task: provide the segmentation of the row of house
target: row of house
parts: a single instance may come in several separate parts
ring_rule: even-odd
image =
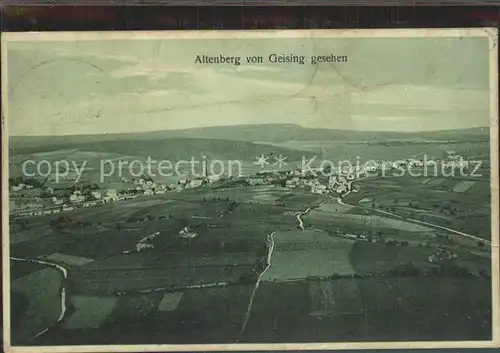
[[[180,179],[178,182],[178,186],[183,189],[190,188],[195,188],[199,187],[216,182],[221,180],[221,177],[218,175],[212,175],[202,176],[197,175],[193,176],[189,176],[185,178]]]
[[[23,190],[33,189],[33,186],[29,184],[19,183],[18,185],[14,185],[10,187],[10,191],[13,192],[17,192]]]

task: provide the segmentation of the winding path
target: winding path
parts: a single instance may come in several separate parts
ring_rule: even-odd
[[[299,212],[296,214],[296,218],[299,224],[300,225],[298,225],[301,230],[304,230],[304,226],[303,221],[301,218],[301,216],[305,215],[311,211],[311,208],[307,208],[307,209],[301,212]]]
[[[263,276],[271,266],[271,261],[275,245],[274,236],[275,232],[272,232],[269,236],[270,245],[268,254],[267,259],[267,264],[264,270],[260,274],[256,282],[250,298],[249,304],[247,309],[241,329],[238,336],[237,342],[239,343],[244,332],[245,332],[250,316],[251,311],[252,309],[255,296],[258,289]]]
[[[305,211],[297,212],[295,215],[298,223],[298,227],[302,230],[305,230],[303,221],[301,217],[306,215],[311,211],[314,209],[315,209],[328,202],[330,201],[328,200],[324,200],[326,201],[323,201],[317,205],[313,207],[309,207],[304,210]]]
[[[56,321],[52,326],[52,327],[61,322],[64,318],[67,311],[66,300],[66,281],[68,277],[68,271],[63,267],[57,264],[49,262],[27,258],[22,258],[10,257],[10,260],[15,261],[20,261],[40,264],[43,265],[58,269],[63,275],[63,280],[61,285],[60,298],[61,311],[59,316]],[[47,327],[32,337],[31,336],[31,340],[36,338],[42,335],[48,331],[51,327]]]

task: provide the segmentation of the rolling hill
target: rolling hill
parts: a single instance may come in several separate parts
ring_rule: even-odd
[[[211,159],[226,160],[254,160],[257,156],[274,154],[286,156],[288,160],[301,160],[303,156],[307,158],[315,155],[310,151],[303,151],[281,147],[243,141],[235,141],[218,139],[198,138],[165,138],[161,139],[118,139],[111,141],[85,142],[76,142],[72,140],[62,143],[55,139],[54,144],[30,145],[22,147],[11,146],[10,157],[31,155],[42,152],[75,151],[86,151],[101,154],[115,154],[125,156],[138,156],[169,160],[188,160],[192,158],[198,159],[204,156]]]
[[[76,144],[96,144],[100,145],[105,141],[108,148],[112,145],[111,141],[122,141],[127,144],[134,141],[144,148],[143,142],[157,141],[161,144],[165,144],[167,140],[176,141],[183,139],[192,143],[195,139],[206,139],[213,142],[206,142],[203,146],[217,143],[212,140],[225,140],[226,146],[228,141],[265,142],[276,143],[288,141],[357,141],[368,142],[402,140],[467,141],[489,141],[489,128],[485,127],[451,130],[412,132],[399,132],[320,129],[307,128],[293,124],[265,124],[263,125],[242,125],[211,127],[204,127],[188,129],[116,134],[77,135],[71,136],[10,136],[11,153],[19,153],[28,147],[40,147],[53,148],[50,146],[64,146],[69,149]]]

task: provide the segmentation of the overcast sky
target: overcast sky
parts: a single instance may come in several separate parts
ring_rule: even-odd
[[[129,40],[69,42],[11,42],[8,46],[9,120],[10,135],[87,134],[146,131],[220,125],[275,123],[293,123],[316,128],[401,131],[450,129],[489,125],[488,38],[466,38],[459,38],[285,39],[216,40],[212,39],[164,40]],[[293,53],[308,56],[333,53],[348,56],[348,63],[314,65],[282,64],[245,64],[246,55],[263,55],[265,63],[270,53]],[[205,65],[193,64],[197,54],[216,55],[220,54],[243,57],[241,65]]]

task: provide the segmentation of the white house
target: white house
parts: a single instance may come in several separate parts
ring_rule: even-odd
[[[203,180],[201,179],[193,179],[193,181],[192,179],[188,185],[189,187],[194,188],[199,187],[203,184]]]
[[[190,226],[187,226],[183,228],[179,233],[180,236],[185,239],[190,239],[195,238],[198,234],[194,232],[193,233],[189,227]]]
[[[265,179],[263,178],[252,178],[254,179],[250,179],[251,186],[252,185],[261,185],[265,184]]]
[[[116,189],[107,189],[106,196],[109,198],[113,199],[118,198],[117,192]]]
[[[97,200],[101,199],[102,197],[102,195],[100,191],[92,191],[91,193],[93,197]]]
[[[345,193],[347,190],[347,186],[342,184],[343,185],[339,185],[336,190],[337,193],[342,194],[340,193]]]
[[[325,185],[319,184],[313,184],[311,187],[311,192],[319,194],[323,194],[327,192],[327,187]]]
[[[152,244],[140,242],[137,245],[136,243],[136,248],[138,252],[145,251],[143,250],[154,248],[154,246]]]
[[[83,195],[82,196],[80,191],[75,191],[74,193],[70,195],[69,200],[70,202],[75,203],[80,203],[84,201],[85,201],[85,197]]]

